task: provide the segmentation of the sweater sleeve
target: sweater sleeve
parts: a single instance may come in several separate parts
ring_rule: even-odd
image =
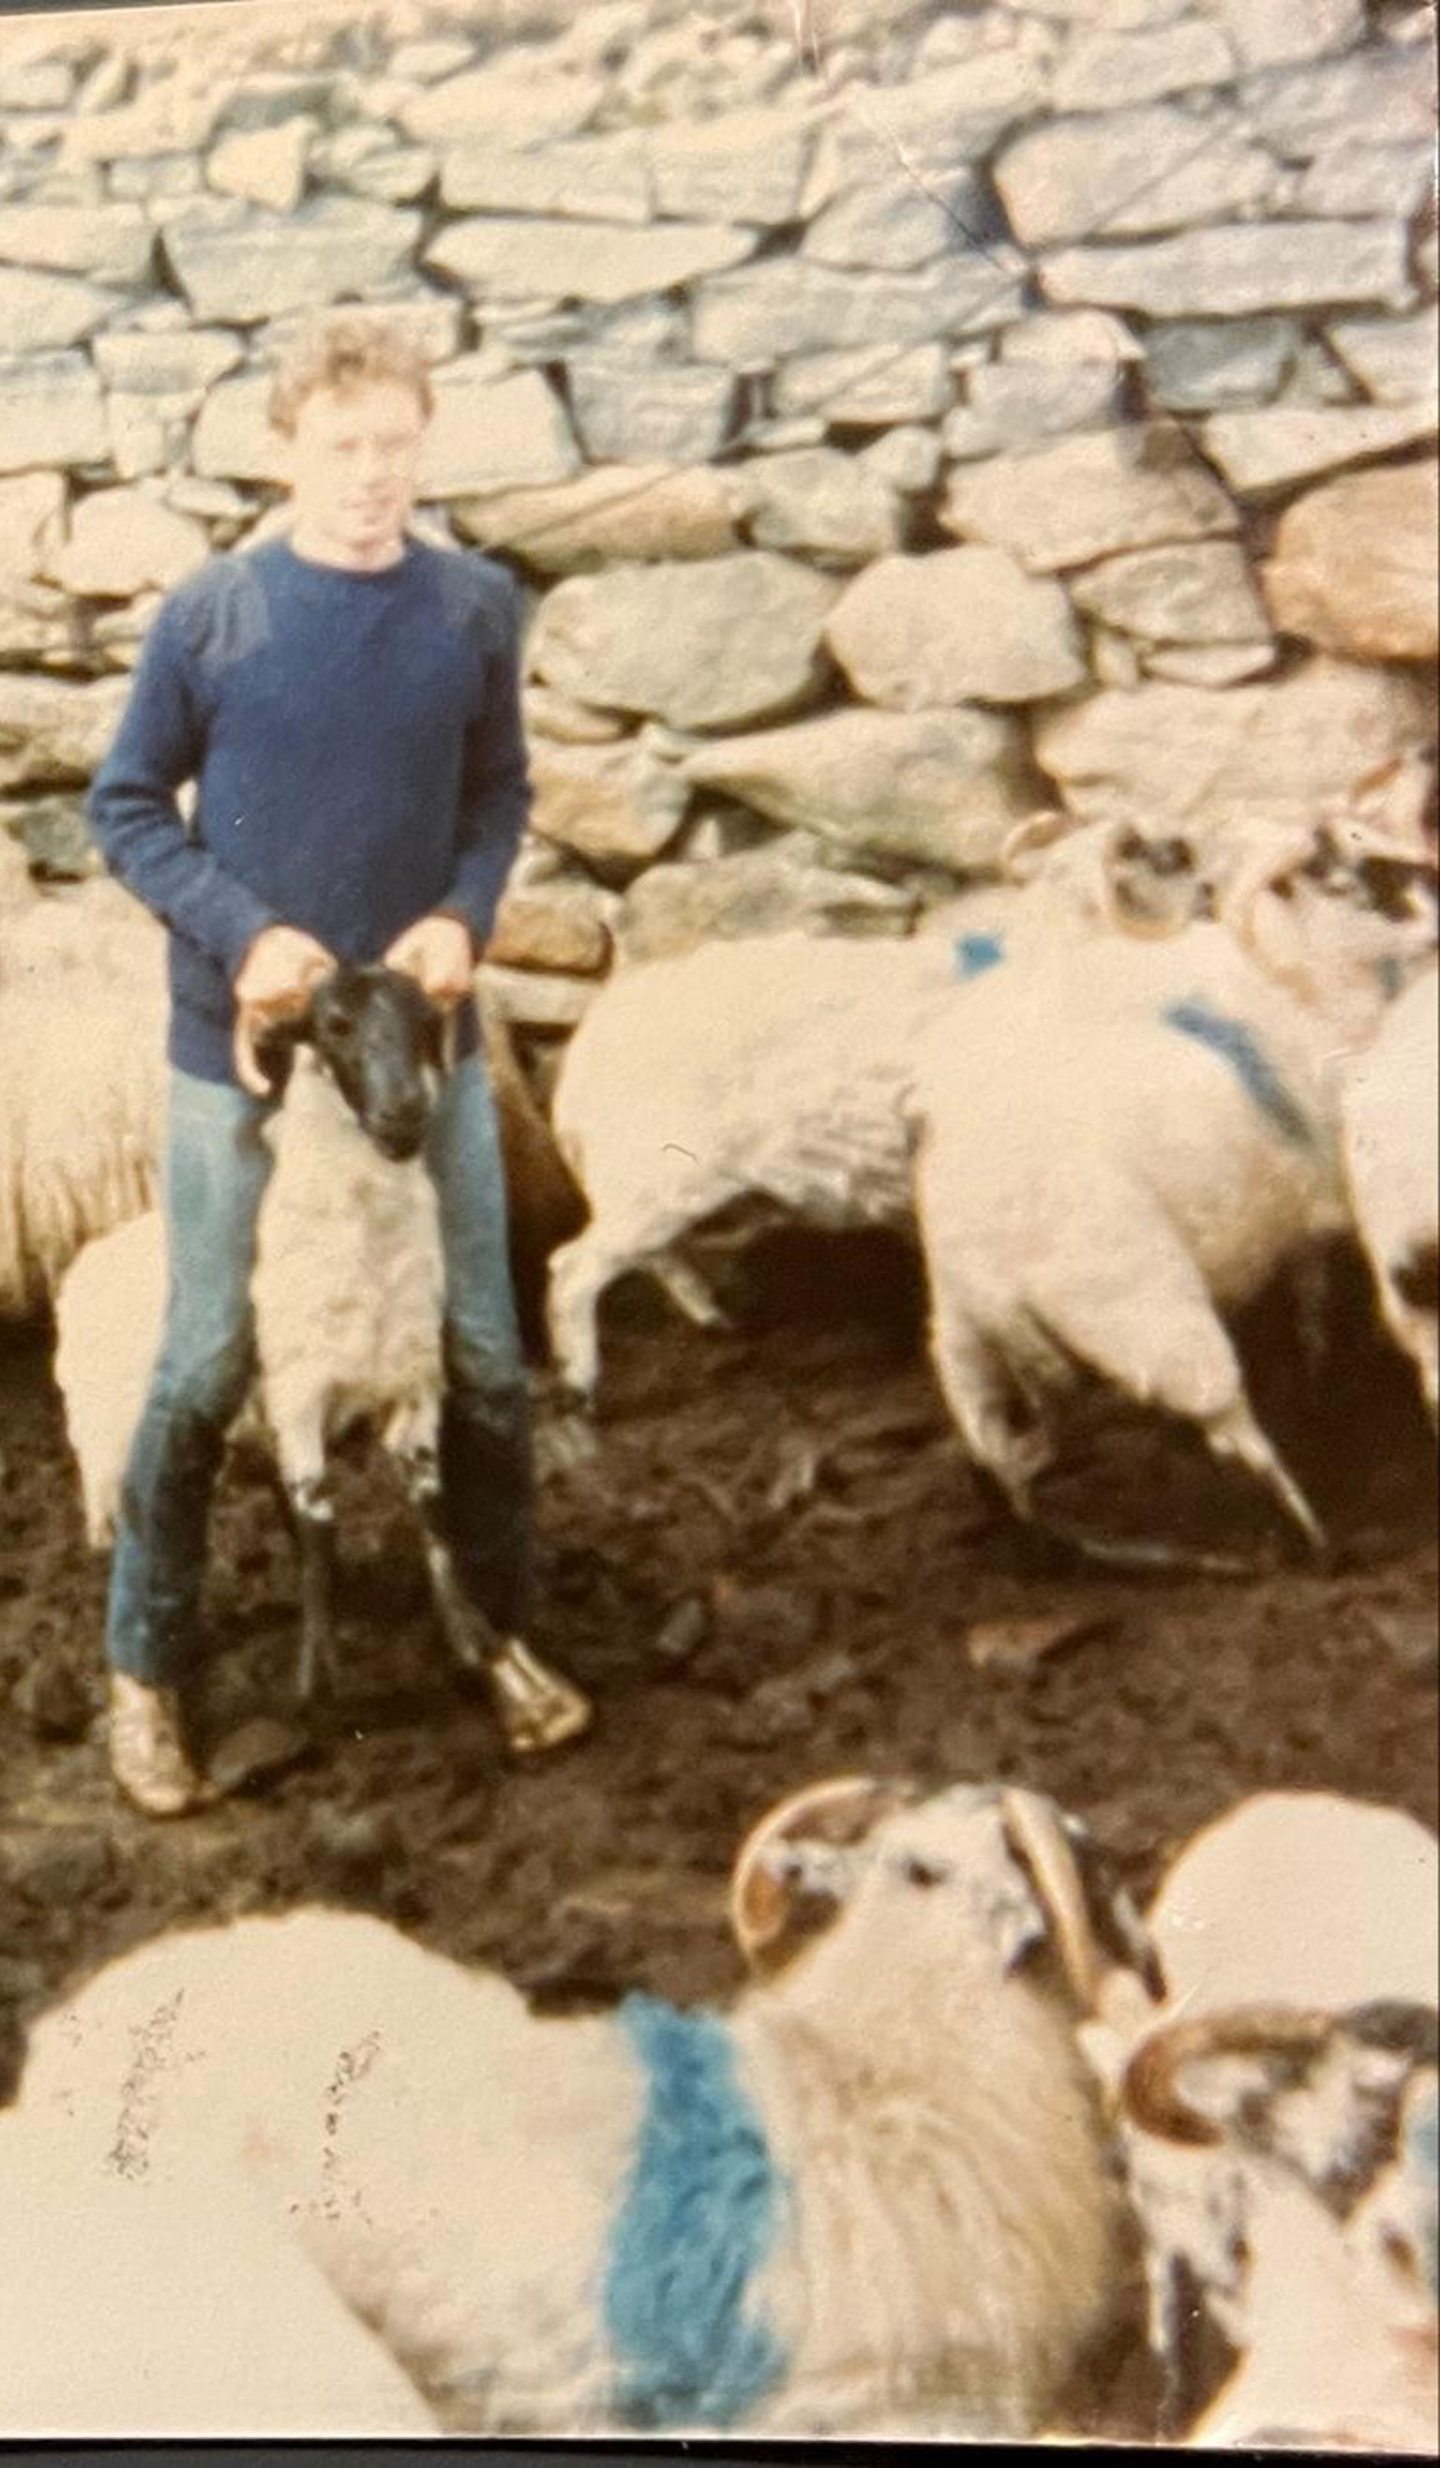
[[[457,832],[458,864],[440,909],[458,915],[468,925],[477,954],[489,937],[504,886],[520,844],[530,810],[531,791],[520,701],[520,619],[517,589],[510,577],[499,568],[505,594],[493,620],[493,643],[486,656],[486,679],[483,706],[471,723],[465,741]]]
[[[191,663],[172,598],[161,606],[150,628],[117,734],[92,783],[86,811],[109,870],[156,916],[223,965],[232,979],[258,932],[280,921],[253,892],[187,831],[175,795],[180,785],[197,775],[203,755],[204,734]]]

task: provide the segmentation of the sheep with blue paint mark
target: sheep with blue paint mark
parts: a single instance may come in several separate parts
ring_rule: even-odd
[[[148,2217],[188,2201],[223,2239],[237,2199],[357,2323],[357,2375],[377,2340],[444,2431],[530,2434],[743,2428],[758,2434],[913,2430],[1020,2435],[1044,2421],[1087,2342],[1109,2325],[1123,2286],[1123,2221],[1093,2082],[1076,2034],[1099,1971],[1093,1931],[1118,1925],[1112,1905],[1082,1875],[1074,1831],[1049,1802],[1022,1791],[956,1787],[927,1801],[863,1780],[811,1791],[770,1818],[741,1852],[734,1895],[742,1942],[758,1975],[725,2015],[630,1996],[614,2013],[539,2020],[503,1978],[437,1957],[371,1917],[313,1909],[173,1934],[110,1963],[34,2028],[17,2107],[0,2125],[0,2405],[7,2431],[32,2431],[46,2354],[69,2333],[71,2256],[85,2252],[97,2201],[142,2258]],[[140,2268],[134,2305],[109,2336],[118,2419],[137,2407],[157,2341]],[[268,2311],[261,2297],[243,2371],[259,2390],[306,2319]],[[63,2153],[53,2202],[30,2217],[14,2192]]]
[[[1254,1416],[1223,1314],[1246,1301],[1314,1236],[1345,1225],[1339,1142],[1339,1064],[1375,1032],[1394,987],[1434,952],[1433,876],[1409,865],[1403,894],[1374,899],[1362,865],[1343,861],[1325,833],[1265,846],[1224,892],[1225,922],[1195,922],[1163,941],[1121,936],[1039,946],[955,989],[915,1063],[916,1199],[929,1286],[932,1362],[966,1448],[1022,1520],[1035,1520],[1034,1485],[1055,1457],[1051,1402],[1083,1371],[1195,1425],[1216,1454],[1247,1467],[1314,1547],[1323,1540],[1311,1508]],[[1119,1559],[1164,1556],[1165,1545],[1085,1535],[1085,1546]]]
[[[565,1386],[579,1402],[592,1404],[599,1378],[598,1303],[613,1280],[638,1267],[656,1276],[679,1307],[702,1326],[722,1321],[714,1298],[681,1248],[686,1234],[735,1200],[764,1201],[817,1228],[911,1224],[912,1207],[904,1110],[916,1047],[957,978],[985,964],[984,954],[1051,939],[1082,942],[1105,932],[1155,933],[1194,913],[1205,893],[1187,843],[1045,815],[1018,826],[1004,852],[1008,879],[947,903],[911,938],[877,941],[788,933],[713,943],[684,954],[622,968],[592,1002],[566,1050],[552,1104],[555,1133],[590,1205],[590,1222],[551,1262],[548,1314],[552,1348]]]
[[[1436,1277],[1440,1246],[1440,1013],[1436,972],[1432,967],[1398,997],[1372,1045],[1357,1057],[1348,1071],[1342,1104],[1345,1174],[1355,1225],[1369,1262],[1380,1310],[1392,1335],[1414,1364],[1432,1422],[1440,1422],[1440,1277]]]
[[[1324,1792],[1257,1793],[1207,1825],[1172,1858],[1144,1922],[1166,1980],[1165,2002],[1147,2006],[1119,1976],[1096,1997],[1099,2019],[1081,2027],[1087,2051],[1115,2101],[1128,2190],[1142,2232],[1152,2345],[1165,2375],[1167,2428],[1204,2445],[1272,2439],[1422,2450],[1434,2442],[1436,2385],[1436,2013],[1440,1966],[1434,1921],[1440,1862],[1434,1833],[1405,1812]]]

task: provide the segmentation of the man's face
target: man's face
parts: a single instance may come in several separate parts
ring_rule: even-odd
[[[403,383],[376,380],[343,391],[317,389],[302,400],[284,461],[291,486],[296,536],[341,564],[382,564],[398,554],[414,501],[419,457],[426,420],[417,396]]]

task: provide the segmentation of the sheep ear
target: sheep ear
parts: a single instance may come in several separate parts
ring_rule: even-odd
[[[843,1905],[854,1877],[854,1864],[844,1856],[857,1850],[882,1819],[917,1797],[911,1786],[864,1777],[843,1777],[807,1787],[778,1804],[763,1817],[741,1844],[732,1875],[730,1910],[733,1933],[750,1970],[768,1975],[779,1969],[832,1920]]]
[[[1005,879],[1023,883],[1031,879],[1043,857],[1057,842],[1079,828],[1077,818],[1057,809],[1043,809],[1023,819],[1006,834],[1000,851],[999,870]]]
[[[236,1072],[242,1086],[255,1095],[276,1099],[282,1097],[289,1082],[297,1046],[312,1034],[312,1021],[308,1005],[305,1014],[251,1028],[242,1020],[237,1021],[234,1042]]]

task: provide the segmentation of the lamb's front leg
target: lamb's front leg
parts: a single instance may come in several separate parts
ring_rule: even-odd
[[[320,1682],[333,1689],[337,1669],[333,1611],[335,1552],[334,1510],[327,1492],[323,1400],[316,1396],[286,1416],[276,1431],[276,1444],[282,1480],[293,1518],[300,1563],[301,1621],[296,1683],[297,1699],[306,1708],[314,1701]]]
[[[439,1399],[434,1396],[397,1408],[386,1427],[385,1444],[397,1464],[408,1496],[420,1517],[431,1593],[446,1645],[458,1670],[485,1678],[509,1746],[521,1754],[560,1745],[588,1727],[592,1710],[582,1692],[545,1665],[521,1638],[502,1636],[461,1584],[443,1519],[439,1448]]]

